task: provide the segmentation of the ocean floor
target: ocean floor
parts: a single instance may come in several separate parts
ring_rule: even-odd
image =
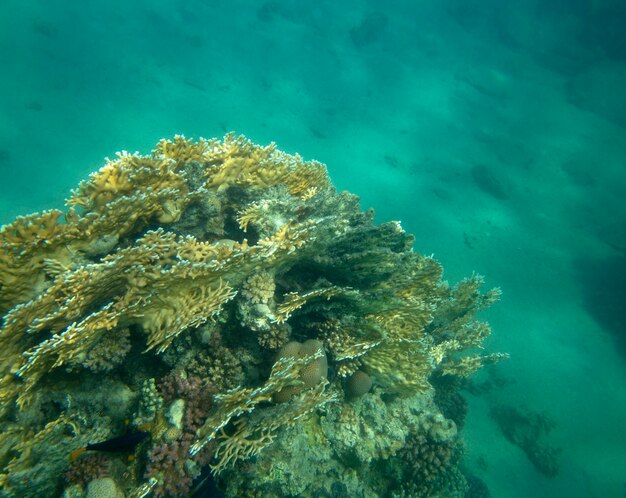
[[[3,0],[0,13],[0,224],[18,215],[58,206],[71,188],[118,150],[148,152],[157,139],[177,134],[210,138],[235,130],[262,144],[275,141],[282,150],[326,163],[335,185],[361,196],[363,206],[375,208],[378,221],[397,220],[416,237],[415,250],[439,258],[451,282],[477,271],[503,290],[503,300],[486,314],[494,330],[487,349],[510,352],[510,359],[482,372],[467,389],[470,412],[464,429],[467,465],[487,484],[493,497],[623,496],[626,483],[626,205],[626,37],[615,27],[626,22],[626,10],[617,2],[517,2],[515,9],[496,1],[471,5],[459,0],[415,2],[391,1],[385,9],[379,2],[215,1],[91,1],[86,4],[51,0]],[[546,422],[545,443],[558,451],[559,474],[547,477],[506,437],[491,414],[502,405],[538,415]]]

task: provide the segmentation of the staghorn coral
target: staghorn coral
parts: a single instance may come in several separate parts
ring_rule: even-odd
[[[447,375],[453,375],[461,377],[467,377],[483,366],[497,362],[508,357],[506,354],[496,353],[486,355],[460,356],[454,353],[470,350],[481,345],[485,338],[489,336],[491,331],[488,323],[475,320],[476,313],[490,306],[499,300],[501,293],[500,288],[494,288],[481,295],[479,288],[484,284],[484,279],[478,275],[474,275],[452,287],[445,282],[440,285],[438,289],[440,301],[429,327],[429,333],[433,339],[434,345],[430,351],[440,372]]]
[[[230,134],[219,140],[190,140],[182,136],[161,140],[150,155],[120,153],[73,190],[65,211],[54,210],[21,217],[0,229],[0,430],[1,491],[8,496],[55,496],[72,450],[131,431],[149,430],[152,441],[136,448],[137,459],[112,476],[113,486],[132,496],[185,495],[205,464],[227,479],[229,496],[250,495],[331,493],[340,481],[351,495],[375,496],[389,478],[380,469],[386,459],[401,467],[397,454],[424,421],[441,414],[432,401],[431,379],[466,377],[485,363],[502,359],[502,354],[475,355],[491,329],[475,315],[498,299],[499,290],[480,292],[482,279],[476,275],[454,286],[442,281],[442,269],[437,261],[412,251],[414,240],[396,221],[375,226],[372,211],[362,212],[355,195],[334,190],[323,165]],[[345,402],[340,387],[358,378],[360,398]],[[300,442],[298,458],[287,447],[292,435]],[[355,463],[376,463],[374,469],[354,471]],[[364,374],[373,382],[374,391],[364,392]],[[300,478],[293,477],[293,465],[307,468]],[[306,459],[319,463],[319,469],[311,468]],[[246,468],[245,483],[238,476]]]

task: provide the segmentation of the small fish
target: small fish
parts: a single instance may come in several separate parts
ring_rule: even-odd
[[[72,452],[69,457],[70,461],[74,461],[81,454],[86,451],[120,452],[127,452],[133,450],[135,446],[145,439],[150,433],[146,431],[140,431],[136,432],[133,432],[106,440],[101,442],[88,444],[86,447],[78,449]]]

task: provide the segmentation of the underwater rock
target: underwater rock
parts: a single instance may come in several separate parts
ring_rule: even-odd
[[[561,450],[550,445],[547,439],[549,433],[554,427],[554,422],[546,416],[510,406],[500,405],[493,408],[490,414],[499,426],[503,434],[508,441],[522,449],[536,469],[547,477],[553,478],[558,475],[560,466],[558,455]]]
[[[185,412],[185,401],[182,399],[176,399],[170,406],[167,416],[169,423],[178,430],[182,430],[183,424],[183,419]]]

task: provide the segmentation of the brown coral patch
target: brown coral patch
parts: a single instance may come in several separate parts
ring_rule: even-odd
[[[328,372],[328,364],[326,355],[322,354],[319,358],[303,367],[300,372],[300,378],[303,383],[301,386],[289,386],[284,388],[279,392],[275,393],[273,400],[278,403],[285,402],[301,392],[302,390],[314,387],[327,378]],[[282,347],[278,354],[278,358],[282,358],[293,357],[297,359],[301,358],[305,358],[315,354],[319,351],[324,352],[323,344],[319,340],[310,339],[302,343],[293,341]]]

